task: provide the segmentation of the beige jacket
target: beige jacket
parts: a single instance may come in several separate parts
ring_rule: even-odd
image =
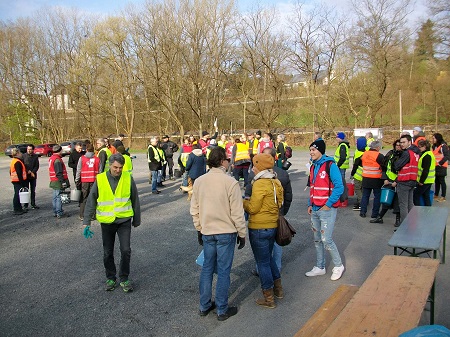
[[[245,222],[241,190],[237,181],[233,178],[229,176],[220,168],[212,168],[209,172],[201,176],[195,180],[193,188],[193,195],[191,200],[190,213],[193,217],[194,227],[204,235],[209,235],[233,233],[237,232],[240,237],[246,237],[246,226]]]

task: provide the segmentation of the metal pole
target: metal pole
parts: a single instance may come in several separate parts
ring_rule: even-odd
[[[401,133],[403,129],[402,116],[402,97],[401,90],[399,90],[399,113],[400,117],[399,115],[400,129],[400,133]]]

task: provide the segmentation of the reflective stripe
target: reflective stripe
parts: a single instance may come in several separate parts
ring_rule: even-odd
[[[429,170],[428,175],[424,182],[422,183],[427,184],[433,184],[435,181],[435,172],[436,160],[434,154],[430,151],[426,151],[420,158],[418,162],[418,171],[417,182],[419,182],[423,172],[422,161],[425,156],[430,156],[431,161]]]
[[[96,203],[98,204],[97,205],[103,206],[106,205],[114,205],[114,201],[100,201]]]

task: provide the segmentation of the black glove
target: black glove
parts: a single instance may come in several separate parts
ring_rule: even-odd
[[[198,233],[198,241],[199,245],[203,246],[203,243],[202,234],[199,230]]]
[[[241,237],[237,236],[237,244],[239,244],[238,249],[238,250],[242,249],[245,245],[245,237]]]

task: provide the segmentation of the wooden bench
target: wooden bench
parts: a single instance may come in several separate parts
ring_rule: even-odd
[[[437,257],[437,253],[440,249],[442,241],[441,260],[445,264],[446,236],[446,226],[448,215],[448,207],[436,207],[414,206],[403,221],[400,226],[390,239],[388,245],[394,248],[394,256],[400,250],[400,254],[406,253],[415,257],[432,252],[435,260]]]
[[[417,326],[429,297],[431,290],[430,313],[430,320],[434,321],[434,283],[439,264],[439,260],[426,258],[415,258],[400,256],[385,256],[345,307],[322,335],[327,337],[358,336],[369,336],[385,337],[396,336]]]
[[[335,319],[347,304],[360,287],[353,285],[340,285],[336,290],[322,305],[305,324],[295,335],[294,337],[312,337],[321,336]]]

